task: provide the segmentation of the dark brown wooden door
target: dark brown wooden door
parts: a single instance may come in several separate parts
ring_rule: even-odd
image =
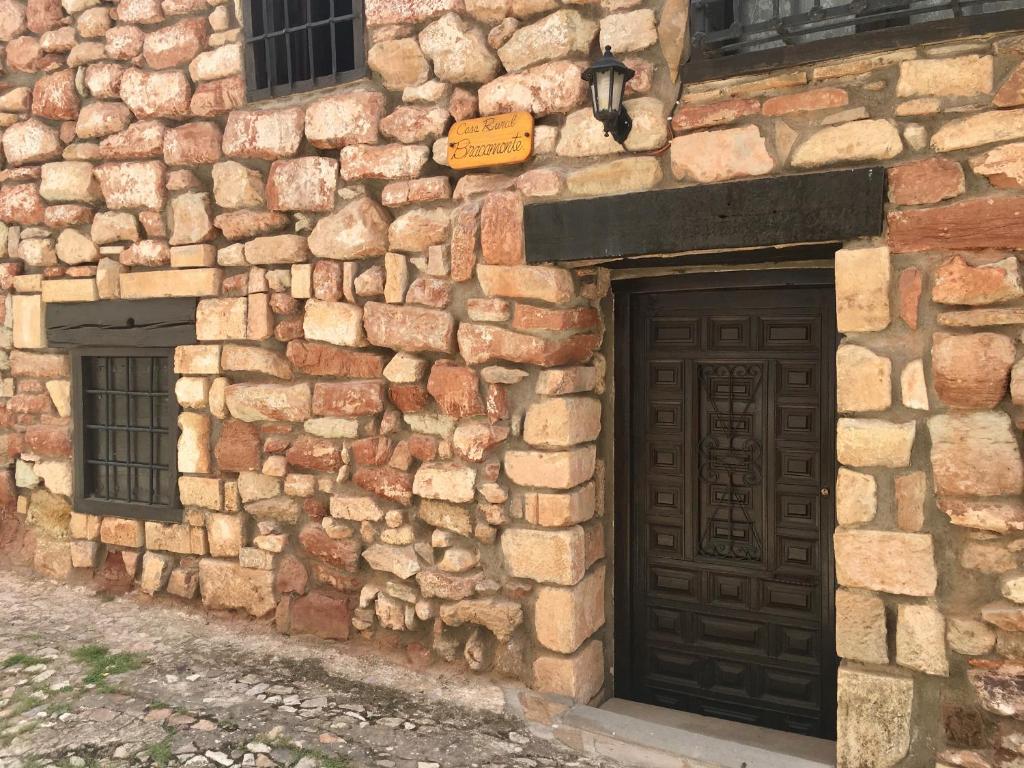
[[[624,405],[628,445],[619,444],[619,511],[620,567],[617,677],[619,694],[641,701],[788,731],[831,737],[835,726],[834,582],[830,544],[833,527],[835,309],[831,273],[804,272],[754,276],[744,273],[640,282],[616,294],[616,309],[629,340],[618,346],[620,409]],[[748,287],[752,280],[789,283]]]

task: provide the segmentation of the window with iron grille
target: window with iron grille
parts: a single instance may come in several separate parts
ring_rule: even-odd
[[[362,0],[245,0],[244,21],[246,40],[247,85],[249,100],[255,100],[310,90],[359,78],[365,74],[365,54],[363,40],[363,13]]]
[[[778,67],[805,63],[857,52],[896,47],[1020,27],[1024,20],[1024,0],[809,0],[692,0],[690,16],[693,46],[690,63],[683,68],[684,78],[690,81],[766,70]]]
[[[73,351],[75,398],[76,509],[84,513],[162,520],[180,519],[177,489],[176,448],[177,440],[177,404],[174,396],[173,349],[120,347],[103,349],[78,348]]]

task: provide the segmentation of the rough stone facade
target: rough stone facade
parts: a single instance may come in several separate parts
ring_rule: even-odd
[[[850,768],[910,765],[1009,766],[1024,762],[1024,578],[1019,570],[1024,515],[1019,406],[1024,404],[1024,364],[1016,359],[1024,308],[1017,254],[1024,244],[1024,37],[1010,33],[843,59],[685,88],[679,107],[659,40],[660,2],[609,0],[560,6],[553,0],[365,0],[370,78],[343,87],[246,106],[238,3],[222,0],[0,0],[0,148],[0,284],[3,318],[1,532],[5,548],[53,578],[90,579],[108,589],[134,588],[273,619],[282,632],[345,639],[357,633],[402,645],[416,662],[435,657],[522,680],[538,691],[587,700],[608,690],[612,440],[600,430],[611,422],[609,273],[599,267],[525,266],[522,207],[537,200],[611,194],[870,163],[888,166],[888,219],[884,238],[847,244],[835,257],[838,326],[845,339],[838,355],[837,608],[839,764]],[[197,345],[177,348],[182,523],[166,524],[78,514],[72,508],[69,359],[47,348],[44,317],[48,303],[198,296]],[[530,110],[538,120],[532,160],[494,173],[454,173],[443,166],[449,120],[512,110]],[[626,95],[635,126],[626,147],[668,153],[626,156],[591,117],[580,74],[601,41],[638,71]]]

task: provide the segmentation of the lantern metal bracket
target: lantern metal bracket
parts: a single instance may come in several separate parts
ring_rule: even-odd
[[[617,142],[625,148],[625,142],[629,135],[632,127],[632,120],[625,106],[621,106],[616,118],[605,123],[604,126],[604,134],[609,135]]]

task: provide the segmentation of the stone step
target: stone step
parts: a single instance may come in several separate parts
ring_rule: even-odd
[[[611,699],[599,708],[581,705],[572,707],[553,728],[555,737],[576,749],[637,768],[830,768],[835,765],[835,746],[834,742],[706,717],[619,699]]]

